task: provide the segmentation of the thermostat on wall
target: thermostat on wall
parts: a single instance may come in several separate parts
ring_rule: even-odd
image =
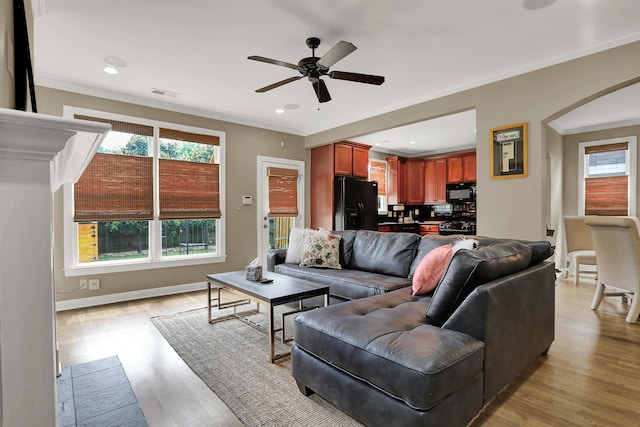
[[[242,198],[242,204],[245,205],[251,205],[252,203],[252,196],[248,195],[244,195]]]

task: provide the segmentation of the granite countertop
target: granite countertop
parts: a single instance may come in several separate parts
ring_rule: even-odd
[[[438,225],[444,222],[446,220],[429,220],[427,221],[417,221],[412,223],[408,222],[399,222],[391,221],[381,222],[377,224],[379,225],[411,225],[415,224],[420,225]]]

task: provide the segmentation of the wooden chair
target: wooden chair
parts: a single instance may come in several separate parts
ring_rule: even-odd
[[[625,321],[629,323],[636,323],[640,314],[640,304],[638,304],[638,295],[640,284],[640,224],[636,217],[613,217],[588,217],[585,222],[591,228],[598,266],[598,278],[596,290],[591,308],[597,310],[603,297],[614,296],[631,297],[633,301]],[[619,292],[605,292],[605,285],[616,288]]]
[[[567,277],[569,271],[573,268],[574,274],[574,284],[579,285],[580,265],[586,265],[595,266],[597,265],[595,252],[590,229],[585,223],[585,216],[564,216],[565,234],[565,249],[566,247],[565,257],[566,263],[564,271],[564,277]]]

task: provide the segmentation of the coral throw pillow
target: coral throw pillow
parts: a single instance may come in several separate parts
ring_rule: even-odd
[[[299,266],[310,267],[342,269],[339,260],[339,248],[341,236],[337,235],[314,232],[310,232],[304,231],[304,248],[301,265]]]
[[[417,266],[412,279],[412,285],[413,295],[422,295],[433,291],[442,277],[451,259],[453,252],[452,244],[446,244],[433,249],[426,254]]]

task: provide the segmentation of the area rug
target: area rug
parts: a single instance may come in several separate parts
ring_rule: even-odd
[[[273,364],[268,361],[268,339],[266,334],[238,320],[234,319],[212,324],[207,323],[207,309],[198,309],[180,313],[152,318],[152,322],[164,337],[186,363],[205,383],[236,415],[247,426],[360,426],[360,424],[317,395],[306,397],[299,390],[291,374],[291,358],[284,358]],[[266,315],[262,312],[248,317],[259,325],[266,325]],[[277,342],[276,353],[288,352],[290,346]]]
[[[118,357],[113,356],[107,358],[63,368],[62,374],[57,380],[57,409],[58,427],[90,426],[111,427],[109,426],[146,427],[147,423]]]

